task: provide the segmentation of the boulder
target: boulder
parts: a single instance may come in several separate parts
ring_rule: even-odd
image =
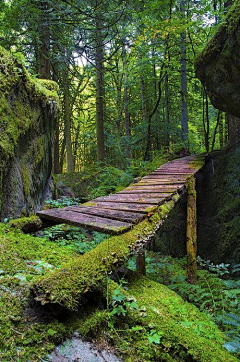
[[[51,176],[52,166],[53,134],[58,106],[57,84],[51,81],[45,80],[40,81],[31,77],[25,68],[11,53],[0,47],[0,219],[16,217],[34,214],[36,210],[40,209],[44,199],[50,196],[52,189],[52,180]]]

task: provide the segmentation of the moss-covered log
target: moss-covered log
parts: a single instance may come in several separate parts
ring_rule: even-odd
[[[17,217],[32,214],[38,209],[40,209],[43,200],[51,191],[52,147],[55,117],[58,106],[57,84],[53,82],[44,80],[42,81],[31,78],[23,65],[9,52],[0,47],[0,162],[0,218]]]
[[[197,253],[197,211],[196,206],[197,208],[196,197],[196,181],[194,175],[188,179],[187,184],[188,199],[187,206],[187,262],[187,266],[188,278],[189,282],[194,283],[196,282],[197,274],[197,259],[196,261]]]
[[[119,236],[114,236],[104,241],[94,249],[76,259],[72,263],[68,263],[58,270],[39,278],[31,288],[36,300],[43,304],[50,303],[58,304],[72,310],[76,310],[81,302],[82,296],[90,290],[95,288],[105,279],[107,274],[117,267],[129,259],[130,255],[140,249],[151,240],[157,230],[167,216],[180,196],[177,193],[172,200],[161,206],[157,210],[152,216],[136,225],[133,229]]]

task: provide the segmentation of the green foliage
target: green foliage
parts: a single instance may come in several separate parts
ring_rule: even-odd
[[[236,359],[229,354],[222,346],[223,341],[222,334],[214,324],[209,316],[198,311],[197,308],[185,302],[175,293],[171,291],[166,287],[142,277],[128,277],[128,283],[125,282],[121,285],[110,282],[108,286],[107,295],[111,295],[110,302],[110,310],[107,317],[108,323],[108,330],[105,326],[103,337],[111,340],[118,352],[122,355],[124,360],[138,361],[141,360],[148,361],[165,360],[169,361],[188,360],[206,361],[218,359],[223,362],[225,359],[235,361]]]
[[[78,253],[83,254],[93,249],[100,243],[109,237],[109,235],[93,231],[89,232],[85,229],[78,227],[72,227],[65,225],[57,225],[50,228],[43,230],[42,235],[44,237],[46,237],[55,242],[61,246],[65,246],[66,248]]]
[[[201,268],[198,272],[198,277],[196,285],[187,283],[186,266],[186,259],[175,259],[163,256],[157,253],[149,253],[146,259],[147,267],[147,275],[151,278],[167,285],[173,290],[190,303],[194,303],[201,311],[209,313],[215,321],[225,333],[227,340],[225,347],[234,353],[239,353],[240,341],[239,337],[240,319],[239,297],[240,295],[240,281],[232,279],[224,279],[230,277],[232,272],[234,274],[238,272],[238,264],[232,268],[229,264],[223,264],[215,265],[209,261],[205,261],[198,257],[198,263]],[[130,267],[134,269],[134,262],[132,261]]]
[[[80,201],[79,199],[75,198],[73,199],[66,196],[62,196],[56,200],[51,199],[47,200],[44,201],[45,206],[52,208],[62,208],[68,206],[79,205]]]

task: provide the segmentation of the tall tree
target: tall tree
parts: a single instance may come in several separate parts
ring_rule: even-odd
[[[180,11],[183,22],[183,29],[180,35],[180,52],[181,56],[180,61],[181,69],[180,67],[181,79],[181,94],[182,114],[181,118],[182,134],[182,140],[183,142],[187,148],[189,147],[188,130],[188,117],[187,94],[187,65],[186,42],[186,31],[184,28],[185,21],[186,15],[186,0],[180,0]]]

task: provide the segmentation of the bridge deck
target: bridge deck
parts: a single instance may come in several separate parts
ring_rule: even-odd
[[[76,226],[80,226],[110,234],[119,234],[127,231],[135,224],[148,217],[149,213],[154,211],[160,205],[168,201],[177,193],[183,192],[188,177],[196,174],[201,167],[196,161],[200,159],[195,156],[188,156],[183,158],[168,162],[159,167],[157,170],[142,178],[140,182],[133,184],[121,191],[111,195],[97,198],[82,205],[76,206],[65,207],[61,209],[51,209],[38,212],[37,215],[42,219],[50,220],[54,223],[64,223]]]

